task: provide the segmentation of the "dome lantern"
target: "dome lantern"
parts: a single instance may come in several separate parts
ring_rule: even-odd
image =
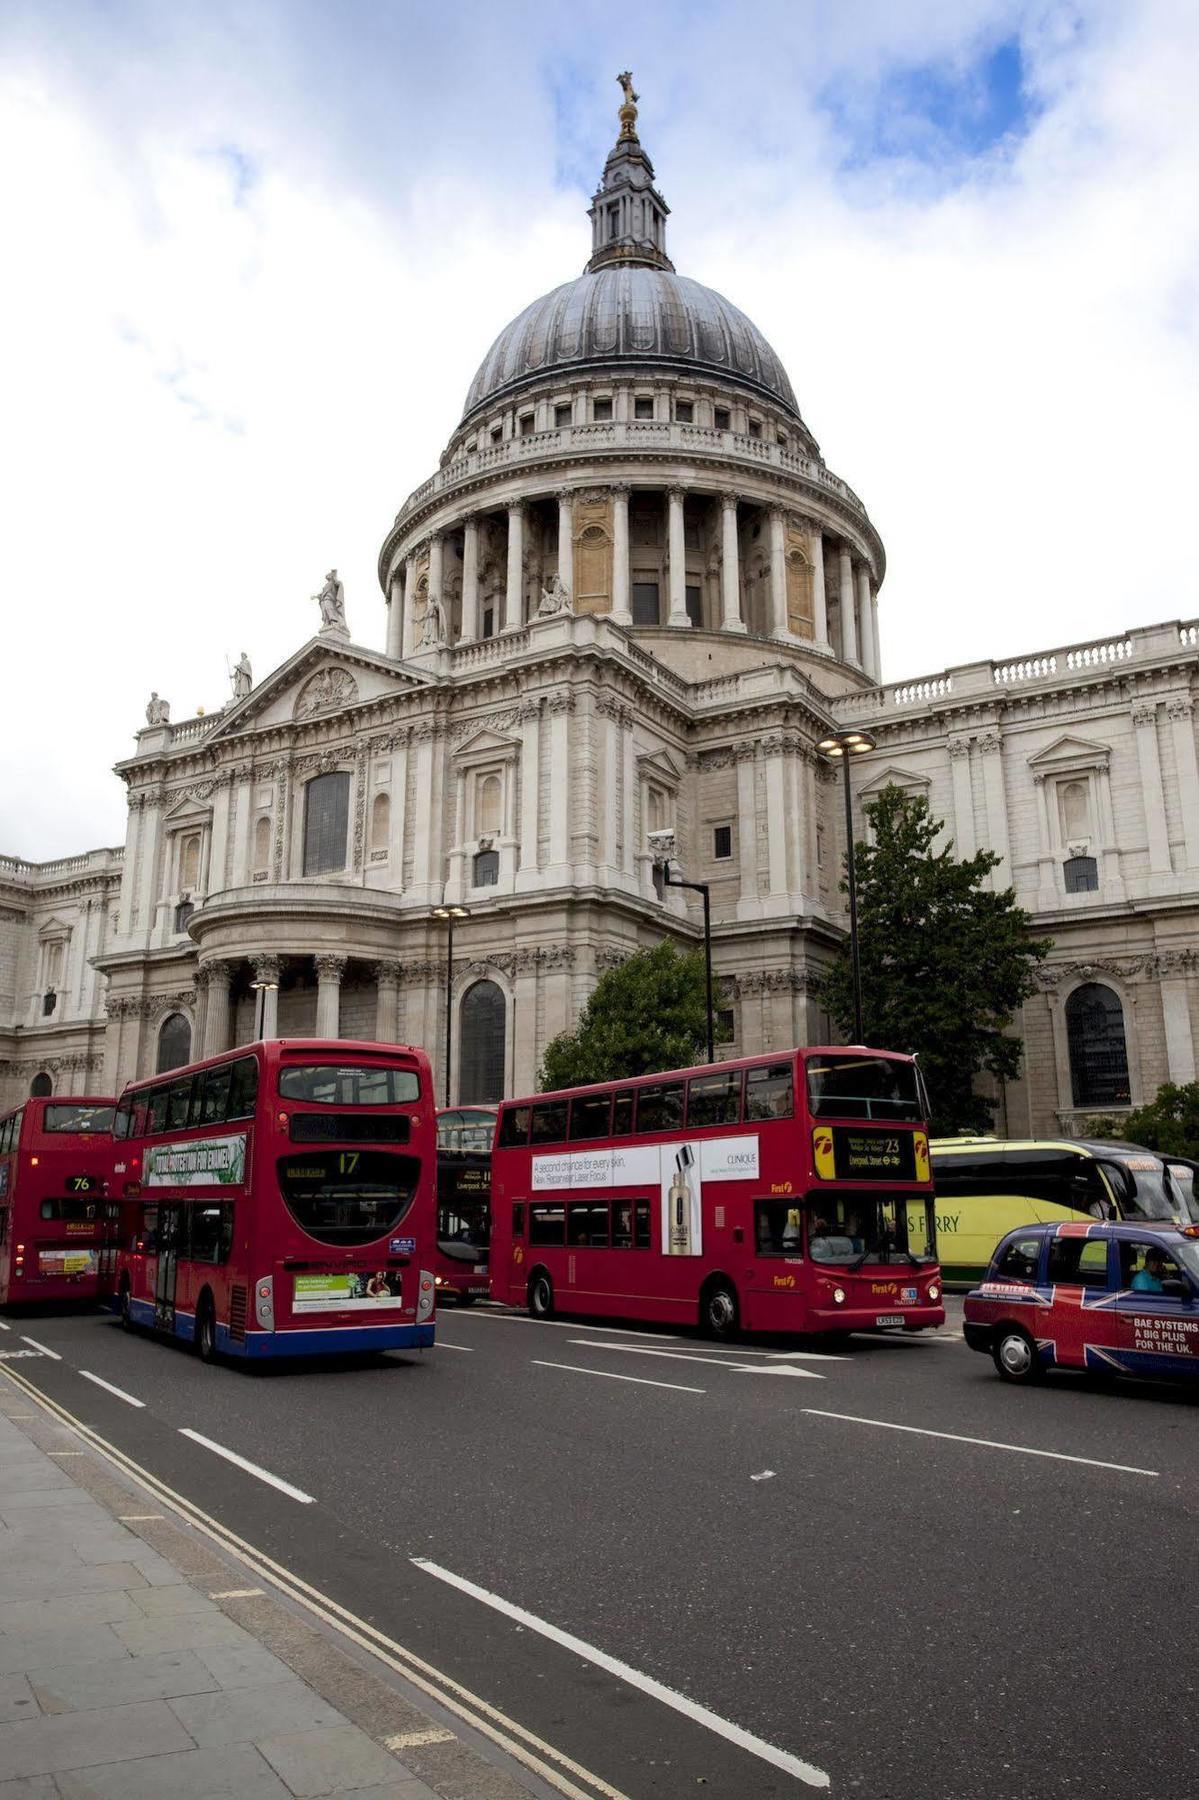
[[[616,77],[626,96],[619,110],[621,128],[617,142],[608,156],[600,183],[589,210],[593,232],[592,254],[586,269],[591,272],[614,266],[644,266],[674,271],[665,251],[665,221],[670,210],[654,185],[654,169],[636,133],[638,95],[633,90],[630,71]]]

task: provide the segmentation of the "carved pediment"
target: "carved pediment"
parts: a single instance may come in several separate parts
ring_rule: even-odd
[[[1109,767],[1111,746],[1070,734],[1064,734],[1028,759],[1028,766],[1036,775],[1063,774]]]
[[[212,808],[195,797],[195,793],[189,793],[180,799],[177,804],[169,809],[166,813],[164,822],[168,830],[176,830],[190,826],[203,827],[211,822]]]
[[[640,754],[636,759],[638,770],[641,776],[657,779],[676,789],[680,782],[682,773],[681,765],[663,747],[653,751]]]
[[[508,761],[519,755],[521,746],[518,740],[489,728],[483,728],[464,740],[454,753],[454,761],[461,766],[470,766],[490,761]]]
[[[323,713],[341,710],[356,704],[360,696],[357,682],[349,670],[331,663],[311,676],[300,688],[296,696],[293,711],[295,719],[300,720]]]
[[[916,790],[926,793],[932,782],[926,773],[914,771],[895,764],[891,764],[873,775],[858,791],[860,796],[875,796],[890,785],[906,791]]]
[[[323,717],[365,702],[432,685],[429,677],[400,666],[380,653],[354,645],[332,644],[327,636],[312,639],[255,687],[249,696],[230,707],[208,743],[213,745],[247,730]]]
[[[53,915],[41,925],[37,934],[39,941],[68,938],[71,931],[71,924]]]

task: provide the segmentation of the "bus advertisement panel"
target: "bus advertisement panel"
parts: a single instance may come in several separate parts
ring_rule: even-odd
[[[491,1295],[545,1317],[556,1309],[604,1316],[695,1324],[722,1338],[738,1330],[791,1333],[933,1327],[944,1323],[922,1088],[912,1059],[877,1050],[812,1048],[506,1102],[500,1109],[492,1167]]]
[[[194,1341],[202,1356],[257,1357],[422,1347],[434,1342],[435,1122],[429,1061],[421,1049],[364,1042],[305,1039],[260,1042],[126,1089],[116,1109],[114,1170],[125,1240],[118,1251],[114,1292],[123,1321]]]
[[[96,1299],[100,1291],[102,1254],[109,1220],[114,1102],[111,1098],[71,1096],[30,1098],[0,1120],[0,1304]]]
[[[451,1294],[464,1306],[489,1293],[491,1151],[497,1113],[491,1106],[464,1106],[440,1111],[437,1122],[438,1168],[437,1243],[435,1261],[435,1281],[439,1297]]]

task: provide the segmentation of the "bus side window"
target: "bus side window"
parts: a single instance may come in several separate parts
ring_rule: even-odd
[[[642,1087],[638,1092],[636,1129],[638,1133],[676,1129],[682,1127],[684,1112],[684,1084],[680,1082],[656,1083]]]
[[[228,1064],[207,1070],[204,1075],[200,1118],[202,1123],[221,1123],[228,1117],[228,1105],[234,1065]]]
[[[573,1246],[596,1246],[607,1247],[609,1242],[608,1203],[599,1201],[587,1201],[569,1205],[567,1212],[567,1243]]]
[[[651,1222],[650,1201],[638,1199],[635,1203],[634,1222],[634,1248],[651,1249]]]
[[[529,1242],[534,1245],[562,1245],[565,1240],[565,1230],[564,1207],[560,1204],[531,1204],[530,1209]]]
[[[236,1119],[251,1117],[254,1112],[257,1094],[258,1066],[255,1057],[249,1056],[238,1060],[231,1065],[231,1082],[227,1118]]]
[[[611,1214],[611,1246],[615,1248],[631,1248],[633,1241],[633,1202],[625,1200],[617,1200],[612,1203]]]
[[[570,1120],[570,1140],[590,1140],[608,1137],[610,1132],[611,1093],[576,1097],[572,1102]]]
[[[131,1135],[133,1123],[133,1109],[131,1097],[123,1097],[118,1104],[114,1117],[113,1135],[115,1139],[125,1139]]]
[[[191,1213],[190,1254],[192,1260],[213,1264],[223,1263],[227,1258],[232,1239],[233,1207],[228,1203],[194,1205],[186,1209]]]
[[[173,1083],[168,1092],[165,1124],[168,1130],[175,1130],[187,1127],[189,1121],[192,1081],[189,1078]]]
[[[745,1117],[747,1121],[791,1117],[794,1111],[792,1069],[790,1065],[784,1063],[749,1069],[746,1074]]]
[[[689,1128],[739,1122],[741,1111],[741,1072],[737,1070],[693,1077],[688,1081],[687,1120]]]
[[[512,1238],[523,1238],[525,1221],[525,1202],[517,1202],[512,1205]]]
[[[633,1089],[617,1092],[614,1097],[611,1133],[614,1137],[631,1135],[633,1130]]]
[[[154,1090],[149,1094],[146,1127],[147,1134],[160,1133],[166,1129],[166,1118],[170,1090],[166,1086]]]
[[[568,1101],[555,1101],[537,1104],[532,1109],[531,1143],[555,1143],[565,1141],[567,1134]]]
[[[513,1147],[527,1144],[529,1135],[531,1109],[528,1105],[504,1107],[501,1116],[498,1142],[503,1147]]]

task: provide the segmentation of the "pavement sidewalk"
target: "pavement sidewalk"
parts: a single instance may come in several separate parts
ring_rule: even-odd
[[[327,1795],[366,1800],[519,1800],[547,1792],[534,1777],[517,1776],[428,1710],[419,1710],[396,1686],[313,1625],[138,1489],[8,1381],[0,1379],[0,1800],[311,1800]]]

